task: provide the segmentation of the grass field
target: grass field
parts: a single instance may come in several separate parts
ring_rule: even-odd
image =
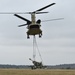
[[[54,69],[47,69],[49,70],[45,69],[38,69],[34,70],[28,69],[0,69],[0,75],[75,75],[75,70],[64,70],[58,69],[52,70]]]

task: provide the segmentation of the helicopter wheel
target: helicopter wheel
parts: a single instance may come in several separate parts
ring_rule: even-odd
[[[39,38],[41,38],[41,35],[39,35]]]
[[[39,34],[39,38],[41,38],[42,34]]]
[[[27,37],[28,40],[30,38],[28,34]]]

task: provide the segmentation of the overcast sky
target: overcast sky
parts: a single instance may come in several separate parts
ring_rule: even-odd
[[[35,0],[0,0],[0,12],[25,12],[34,11],[40,8],[52,3],[57,3],[51,7],[48,8],[42,11],[49,11],[49,13],[48,14],[44,14],[36,15],[36,19],[40,19],[39,18],[43,21],[44,20],[48,20],[56,18],[64,18],[64,20],[52,21],[46,22],[42,22],[41,25],[42,25],[41,28],[43,32],[43,34],[42,38],[38,38],[38,36],[36,36],[37,40],[37,42],[43,61],[44,65],[51,65],[64,64],[75,63],[75,0],[39,0],[41,1]],[[9,64],[26,65],[26,64],[28,65],[32,64],[30,60],[29,62],[29,58],[33,58],[33,38],[31,35],[30,39],[27,39],[26,31],[27,31],[26,27],[24,27],[18,28],[17,26],[22,24],[26,23],[26,22],[16,17],[12,14],[0,14],[0,64]],[[20,15],[30,20],[31,18],[32,17],[28,14],[22,14]],[[37,54],[37,61],[39,57]]]

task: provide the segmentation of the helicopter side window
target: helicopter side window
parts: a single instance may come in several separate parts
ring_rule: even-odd
[[[30,29],[35,28],[39,28],[39,25],[32,25],[31,24]]]

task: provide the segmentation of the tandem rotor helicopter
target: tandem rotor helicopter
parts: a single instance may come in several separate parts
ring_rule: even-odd
[[[42,30],[40,29],[41,25],[41,20],[39,18],[36,22],[36,17],[35,16],[36,14],[49,13],[47,12],[39,12],[47,8],[56,4],[57,3],[52,3],[48,5],[35,11],[31,12],[24,13],[27,14],[31,14],[31,21],[17,14],[15,14],[13,15],[27,22],[26,24],[20,25],[18,27],[26,26],[27,24],[27,30],[28,28],[27,35],[28,40],[30,38],[29,35],[34,35],[32,36],[39,35],[40,38],[42,35]],[[59,20],[63,18],[58,18],[60,19],[53,19],[55,20]]]
[[[38,14],[49,13],[47,12],[39,12],[47,8],[56,4],[57,3],[52,3],[48,5],[37,10],[36,11],[23,13],[22,12],[14,13],[0,13],[1,14],[15,14],[13,15],[27,22],[26,24],[20,25],[18,27],[26,26],[27,25],[28,32],[27,30],[26,34],[27,32],[27,36],[28,40],[30,37],[29,36],[31,35],[36,36],[34,35],[39,35],[40,38],[42,35],[42,31],[40,27],[41,27],[41,22],[50,21],[56,20],[60,20],[64,18],[59,18],[55,19],[42,21],[39,19],[36,21],[36,19],[35,15]],[[30,14],[31,16],[31,21],[19,15],[17,14]]]

